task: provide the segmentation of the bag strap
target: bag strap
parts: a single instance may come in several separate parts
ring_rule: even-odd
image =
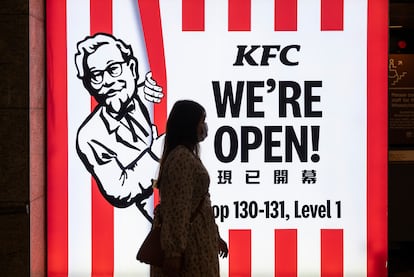
[[[196,209],[192,214],[190,219],[190,223],[192,223],[198,214],[201,209],[201,207],[208,193],[206,193],[201,199]]]

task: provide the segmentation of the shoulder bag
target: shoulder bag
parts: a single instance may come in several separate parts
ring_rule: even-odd
[[[143,263],[160,267],[162,267],[163,262],[164,258],[164,254],[161,245],[161,240],[160,238],[162,222],[159,224],[153,224],[152,228],[140,247],[136,257],[137,260]],[[205,195],[200,201],[196,209],[191,216],[190,223],[192,223],[201,208],[202,204],[205,199]]]

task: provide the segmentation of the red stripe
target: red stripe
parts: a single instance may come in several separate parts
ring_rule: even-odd
[[[112,34],[112,0],[90,0],[90,31],[92,35],[99,32],[108,33]]]
[[[297,31],[297,0],[274,0],[275,8],[275,12],[274,27],[275,31]]]
[[[47,1],[46,10],[46,19],[48,23],[46,27],[47,37],[47,138],[47,212],[47,270],[48,276],[66,276],[68,272],[68,170],[68,155],[67,151],[68,147],[67,136],[67,63],[66,59],[67,55],[66,26],[66,1],[62,0],[60,1]]]
[[[228,31],[251,31],[251,0],[228,0]]]
[[[154,104],[154,124],[157,126],[158,134],[163,134],[165,131],[167,115],[167,81],[164,49],[162,27],[160,12],[159,2],[154,0],[139,0],[138,5],[140,10],[141,22],[145,40],[148,59],[154,80],[163,88],[164,96],[160,104]],[[154,190],[154,206],[159,203],[159,195],[158,190]]]
[[[343,30],[344,12],[344,4],[343,0],[321,0],[321,31],[338,31]]]
[[[388,0],[368,0],[368,9],[367,70],[368,74],[367,81],[367,126],[367,218],[367,276],[372,277],[378,277],[387,276],[387,270],[386,266],[387,258],[387,176],[387,149],[388,145],[387,136],[387,125],[388,115],[387,111],[388,91],[387,77],[388,71]]]
[[[343,262],[343,229],[321,229],[321,277],[339,277],[343,276],[343,272],[344,267]]]
[[[205,26],[205,5],[204,0],[182,0],[182,31],[204,31]]]
[[[277,229],[274,231],[275,245],[275,276],[284,276],[288,277],[293,276],[297,276],[297,229]]]
[[[251,275],[251,230],[229,230],[229,277],[239,277],[237,276],[250,277]]]
[[[106,277],[113,276],[114,268],[114,209],[104,198],[100,192],[94,179],[92,181],[92,194],[91,198],[92,212],[92,265],[92,276],[102,276]],[[92,35],[99,32],[112,34],[112,0],[90,0],[90,31]],[[91,99],[91,108],[92,110],[96,105],[95,99]]]
[[[146,46],[147,54],[153,77],[163,89],[164,97],[160,104],[154,104],[154,123],[157,127],[159,135],[165,132],[165,126],[167,115],[167,81],[164,49],[162,27],[159,3],[157,0],[140,0],[138,2]]]

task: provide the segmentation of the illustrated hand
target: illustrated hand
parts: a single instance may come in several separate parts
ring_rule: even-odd
[[[165,276],[172,277],[179,277],[181,269],[182,262],[182,258],[180,257],[172,257],[168,258],[165,258],[164,260],[163,267],[162,269]]]
[[[153,191],[152,184],[146,188],[144,188],[141,184],[140,182],[139,185],[141,189],[142,193],[137,196],[138,199],[142,201],[143,200],[144,200],[148,198],[152,195]]]
[[[148,72],[145,79],[143,92],[144,90],[144,95],[145,99],[151,102],[156,103],[160,103],[164,95],[162,92],[162,87],[158,86],[155,80],[152,79],[152,72]]]
[[[222,258],[226,258],[228,255],[228,249],[227,244],[220,236],[218,244],[219,256]]]
[[[147,219],[150,222],[152,222],[152,218],[149,214],[147,210],[145,208],[146,201],[149,199],[153,192],[153,189],[151,184],[149,187],[145,188],[139,183],[142,193],[138,194],[136,198],[135,199],[135,203],[137,207],[141,212]]]

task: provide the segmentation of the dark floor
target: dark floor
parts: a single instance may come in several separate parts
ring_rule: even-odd
[[[414,242],[407,242],[389,243],[389,260],[388,265],[389,271],[389,277],[414,277]]]

